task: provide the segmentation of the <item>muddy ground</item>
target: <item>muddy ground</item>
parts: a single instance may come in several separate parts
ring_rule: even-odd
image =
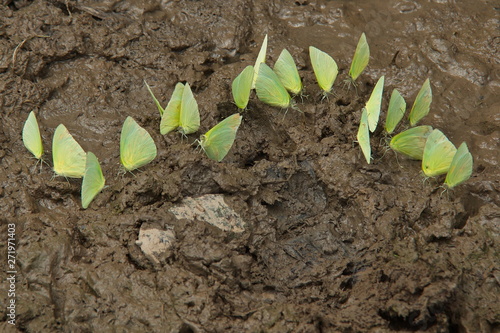
[[[2,167],[0,197],[2,270],[0,332],[499,332],[500,332],[500,176],[499,159],[500,135],[499,4],[495,1],[323,1],[319,0],[149,1],[3,1],[0,11],[0,156]],[[434,97],[430,114],[421,122],[442,130],[456,146],[466,140],[474,158],[474,171],[471,179],[451,192],[442,194],[442,178],[423,182],[419,163],[385,151],[381,124],[372,139],[373,162],[368,166],[355,141],[362,107],[379,76],[386,75],[382,119],[393,87],[399,89],[410,107],[422,82],[430,76]],[[237,111],[229,91],[232,80],[245,66],[253,64],[265,33],[269,34],[268,63],[272,65],[285,46],[295,57],[309,97],[298,104],[303,114],[290,109],[287,115],[252,98],[232,150],[222,163],[213,162],[189,144],[221,119]],[[80,207],[80,180],[55,177],[47,165],[40,171],[21,141],[22,125],[32,109],[37,115],[49,164],[52,133],[63,122],[85,150],[94,152],[100,160],[108,185],[86,211]],[[177,134],[159,135],[159,114],[144,85],[145,79],[165,105],[178,81],[190,83],[201,109],[201,131],[184,140]],[[247,224],[243,233],[226,232],[201,221],[177,220],[168,210],[186,198],[219,193]],[[119,175],[119,134],[125,117],[132,116],[151,133],[158,147],[158,157],[135,175]],[[337,95],[321,101],[306,51],[311,44],[334,56],[341,70],[334,89]],[[141,226],[174,231],[174,246],[156,262],[144,254],[136,243]],[[360,33],[365,31],[371,50],[370,65],[360,77],[358,91],[341,89]],[[7,237],[9,224],[14,222],[16,243],[15,326],[8,324]]]

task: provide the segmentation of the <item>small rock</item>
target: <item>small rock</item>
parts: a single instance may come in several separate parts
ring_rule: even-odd
[[[161,258],[168,256],[167,253],[172,247],[175,239],[175,234],[172,229],[162,230],[155,228],[148,228],[148,225],[143,224],[140,229],[138,239],[136,243],[141,249],[146,256],[155,263],[159,264]]]
[[[182,200],[182,204],[178,206],[170,208],[170,212],[174,214],[177,219],[183,219],[203,221],[215,226],[224,231],[229,231],[239,233],[244,231],[245,223],[238,214],[225,203],[223,195],[210,194],[194,198],[189,197]]]

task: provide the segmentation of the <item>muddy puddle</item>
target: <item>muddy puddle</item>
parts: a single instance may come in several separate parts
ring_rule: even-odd
[[[499,4],[494,1],[300,1],[237,0],[233,1],[4,1],[0,9],[0,160],[2,165],[0,199],[2,278],[0,293],[1,332],[500,332],[500,172],[498,155],[500,144]],[[368,165],[355,141],[362,108],[379,76],[385,75],[382,120],[393,88],[398,88],[410,107],[422,83],[429,76],[433,91],[432,112],[421,122],[442,130],[456,146],[465,140],[475,160],[472,178],[451,192],[442,194],[442,179],[423,181],[419,163],[385,151],[381,125],[372,137],[373,161]],[[284,46],[294,55],[309,96],[298,104],[302,113],[290,109],[286,114],[252,98],[231,151],[221,164],[213,161],[190,145],[198,136],[235,111],[230,89],[231,82],[245,66],[253,64],[265,34],[269,34],[268,63],[273,65]],[[36,111],[48,162],[53,131],[63,122],[83,148],[98,155],[108,184],[85,211],[80,206],[80,180],[55,178],[49,166],[39,169],[21,141],[21,128],[30,111]],[[143,83],[146,79],[162,103],[166,104],[177,82],[189,82],[200,107],[201,129],[186,140],[175,134],[159,135],[160,116]],[[118,175],[120,126],[129,115],[150,132],[158,148],[158,157],[134,175]],[[330,54],[339,64],[335,95],[322,102],[306,50],[311,44]],[[371,49],[370,65],[360,77],[358,90],[341,88],[360,33],[365,32]],[[215,201],[213,214],[226,224],[237,221],[237,228],[221,228],[202,219],[205,204],[197,202],[197,216],[183,212],[200,196]],[[8,268],[8,236],[15,238],[15,266]],[[146,247],[145,241],[154,241],[157,247]],[[7,308],[15,300],[15,311]]]

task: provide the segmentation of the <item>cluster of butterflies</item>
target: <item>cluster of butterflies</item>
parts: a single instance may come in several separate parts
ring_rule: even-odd
[[[58,175],[67,178],[83,178],[81,190],[81,201],[83,208],[87,208],[96,195],[104,188],[105,182],[101,167],[97,158],[92,152],[85,152],[78,142],[72,136],[64,125],[60,124],[56,129],[53,136],[52,147],[53,171]],[[138,125],[132,117],[127,117],[122,128],[120,144],[120,159],[125,170],[132,171],[152,161],[156,156],[156,145],[147,131]],[[44,163],[42,158],[44,151],[39,128],[35,113],[31,111],[23,127],[22,137],[25,146],[40,162]]]
[[[467,180],[472,172],[472,157],[465,142],[457,149],[442,132],[429,126],[412,127],[428,114],[432,98],[432,92],[428,78],[420,90],[410,111],[409,120],[411,128],[393,137],[389,144],[392,149],[413,159],[422,160],[422,169],[426,176],[432,177],[447,173],[445,183],[450,189]],[[248,66],[232,81],[232,92],[235,103],[239,109],[246,109],[252,89],[255,89],[258,99],[269,105],[282,108],[296,108],[292,96],[302,95],[303,85],[295,63],[290,53],[284,48],[272,69],[266,64],[267,40],[266,34],[254,66]],[[91,152],[86,153],[69,132],[64,125],[60,124],[55,131],[52,144],[53,170],[57,175],[73,178],[83,178],[81,193],[82,207],[87,208],[96,195],[104,188],[105,180],[97,157]],[[200,128],[200,116],[197,102],[188,83],[177,83],[167,106],[163,108],[146,82],[147,87],[161,116],[160,132],[163,136],[177,129],[183,136],[194,133]],[[120,160],[125,170],[130,172],[151,162],[157,156],[157,148],[150,134],[131,117],[127,117],[122,128],[120,142]],[[242,119],[240,114],[236,113],[223,120],[195,141],[210,158],[219,162],[226,156],[233,144]],[[383,75],[376,84],[368,101],[363,109],[357,138],[367,162],[371,160],[370,132],[374,132],[379,121],[384,81]],[[338,73],[338,67],[334,59],[326,53],[310,45],[309,54],[316,79],[324,97],[330,94]],[[23,141],[27,149],[41,162],[44,151],[36,115],[31,111],[23,128]],[[369,63],[370,50],[364,32],[358,42],[353,58],[346,83],[353,84]],[[390,99],[385,126],[386,134],[391,135],[403,117],[406,110],[406,101],[395,88]]]
[[[269,105],[282,108],[297,108],[292,96],[302,95],[303,85],[295,63],[290,53],[284,48],[272,69],[265,63],[267,48],[267,36],[266,34],[254,66],[247,66],[235,79],[232,84],[232,92],[234,101],[238,108],[243,109],[247,107],[252,89],[255,89],[258,99]],[[330,94],[338,73],[338,67],[334,59],[326,53],[310,45],[309,52],[311,62],[316,79],[324,97]],[[360,38],[350,66],[348,83],[353,83],[366,67],[369,61],[370,51],[364,32]]]
[[[52,143],[53,169],[56,174],[68,178],[83,178],[81,190],[81,200],[82,206],[85,210],[97,194],[104,188],[105,180],[101,167],[97,158],[92,152],[85,152],[62,123],[55,130]],[[136,122],[130,115],[123,123],[120,140],[120,160],[125,170],[131,172],[151,162],[157,156],[157,148],[150,134]],[[236,131],[241,122],[240,114],[234,114],[218,124],[206,133],[197,141],[210,158],[218,161],[222,160],[231,147],[234,140]],[[42,158],[44,151],[38,123],[34,111],[30,113],[24,125],[22,134],[24,145],[39,161],[44,162]],[[199,114],[198,117],[198,126],[188,121],[179,123],[179,131],[184,134],[193,133],[199,126]],[[186,83],[186,91],[191,91]]]
[[[435,177],[440,175],[447,174],[444,183],[448,188],[452,188],[466,181],[472,175],[473,160],[465,141],[457,149],[440,130],[425,125],[414,127],[419,121],[429,113],[432,95],[430,82],[428,78],[422,86],[415,100],[409,115],[410,128],[392,137],[389,144],[390,148],[413,159],[422,161],[422,169],[426,177]],[[375,132],[379,119],[384,81],[383,75],[376,84],[368,101],[362,111],[361,119],[357,135],[358,142],[368,164],[371,160],[371,150],[369,132]],[[384,128],[388,137],[392,134],[406,112],[406,102],[398,91],[394,88],[390,99]]]
[[[411,128],[393,137],[389,145],[392,149],[413,159],[422,160],[422,170],[427,177],[434,177],[447,173],[444,184],[451,188],[455,187],[470,178],[472,172],[473,162],[472,157],[465,142],[457,150],[442,132],[429,126],[423,126],[413,127],[424,117],[429,113],[432,97],[432,93],[429,79],[427,79],[419,91],[409,115],[409,120]],[[251,90],[255,88],[258,99],[269,105],[282,108],[297,108],[290,94],[294,96],[301,95],[303,90],[302,82],[295,63],[290,53],[285,48],[281,53],[272,70],[265,62],[267,46],[267,36],[266,34],[254,66],[247,66],[235,79],[232,84],[232,93],[235,104],[241,109],[245,109],[248,104]],[[379,121],[385,76],[382,76],[377,82],[362,112],[361,120],[357,136],[358,142],[369,165],[371,161],[371,150],[369,133],[375,131]],[[338,73],[338,67],[334,59],[326,53],[310,45],[309,50],[310,59],[316,79],[324,98],[330,94]],[[370,54],[369,46],[364,33],[361,34],[354,54],[346,83],[355,85],[355,81],[368,65]],[[406,102],[399,92],[394,88],[390,99],[385,126],[386,135],[391,135],[405,114],[406,108]]]
[[[163,108],[146,82],[146,86],[152,97],[157,107],[161,117],[160,128],[160,134],[165,135],[177,129],[183,136],[194,133],[200,128],[200,115],[197,102],[188,83],[184,84],[178,82],[175,87],[170,100],[165,108]],[[196,141],[209,158],[219,162],[226,156],[233,144],[236,136],[237,131],[241,123],[242,117],[238,112],[226,118],[216,125],[203,135]]]

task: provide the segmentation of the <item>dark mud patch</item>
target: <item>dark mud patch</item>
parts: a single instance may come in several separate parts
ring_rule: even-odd
[[[458,5],[451,1],[422,2],[410,1],[238,1],[143,2],[5,1],[0,12],[0,109],[1,208],[2,259],[7,252],[6,241],[9,223],[16,227],[16,327],[8,324],[6,283],[1,286],[1,331],[44,332],[212,332],[219,331],[324,332],[422,331],[431,332],[496,332],[500,329],[499,208],[499,105],[498,8],[491,0]],[[190,82],[201,109],[202,133],[235,110],[230,93],[231,80],[247,65],[253,63],[265,32],[269,34],[268,62],[272,64],[284,46],[294,54],[310,97],[299,106],[303,113],[291,111],[286,114],[252,99],[234,146],[222,164],[209,160],[176,135],[162,136],[158,132],[159,116],[142,81],[147,80],[161,101],[167,101],[176,82]],[[434,95],[431,114],[422,122],[439,128],[457,145],[466,140],[475,159],[473,178],[450,193],[442,195],[437,183],[422,181],[419,164],[384,152],[381,132],[373,136],[374,162],[368,166],[354,141],[362,107],[379,75],[386,75],[384,110],[391,90],[397,87],[410,104],[426,76],[431,78]],[[22,124],[31,110],[36,110],[47,151],[56,125],[63,122],[83,147],[99,156],[108,186],[85,211],[80,208],[80,181],[55,178],[46,166],[40,173],[21,142]],[[306,49],[311,44],[333,55],[340,67],[339,81],[345,77],[360,32],[366,32],[372,53],[369,68],[360,78],[358,93],[337,88],[338,96],[320,102]],[[246,224],[244,233],[225,232],[207,223],[176,218],[168,211],[186,198],[219,193]],[[122,122],[129,114],[150,131],[158,147],[158,157],[135,176],[119,176],[119,136]],[[155,261],[143,253],[137,243],[141,227],[166,231],[175,236],[172,247]]]

